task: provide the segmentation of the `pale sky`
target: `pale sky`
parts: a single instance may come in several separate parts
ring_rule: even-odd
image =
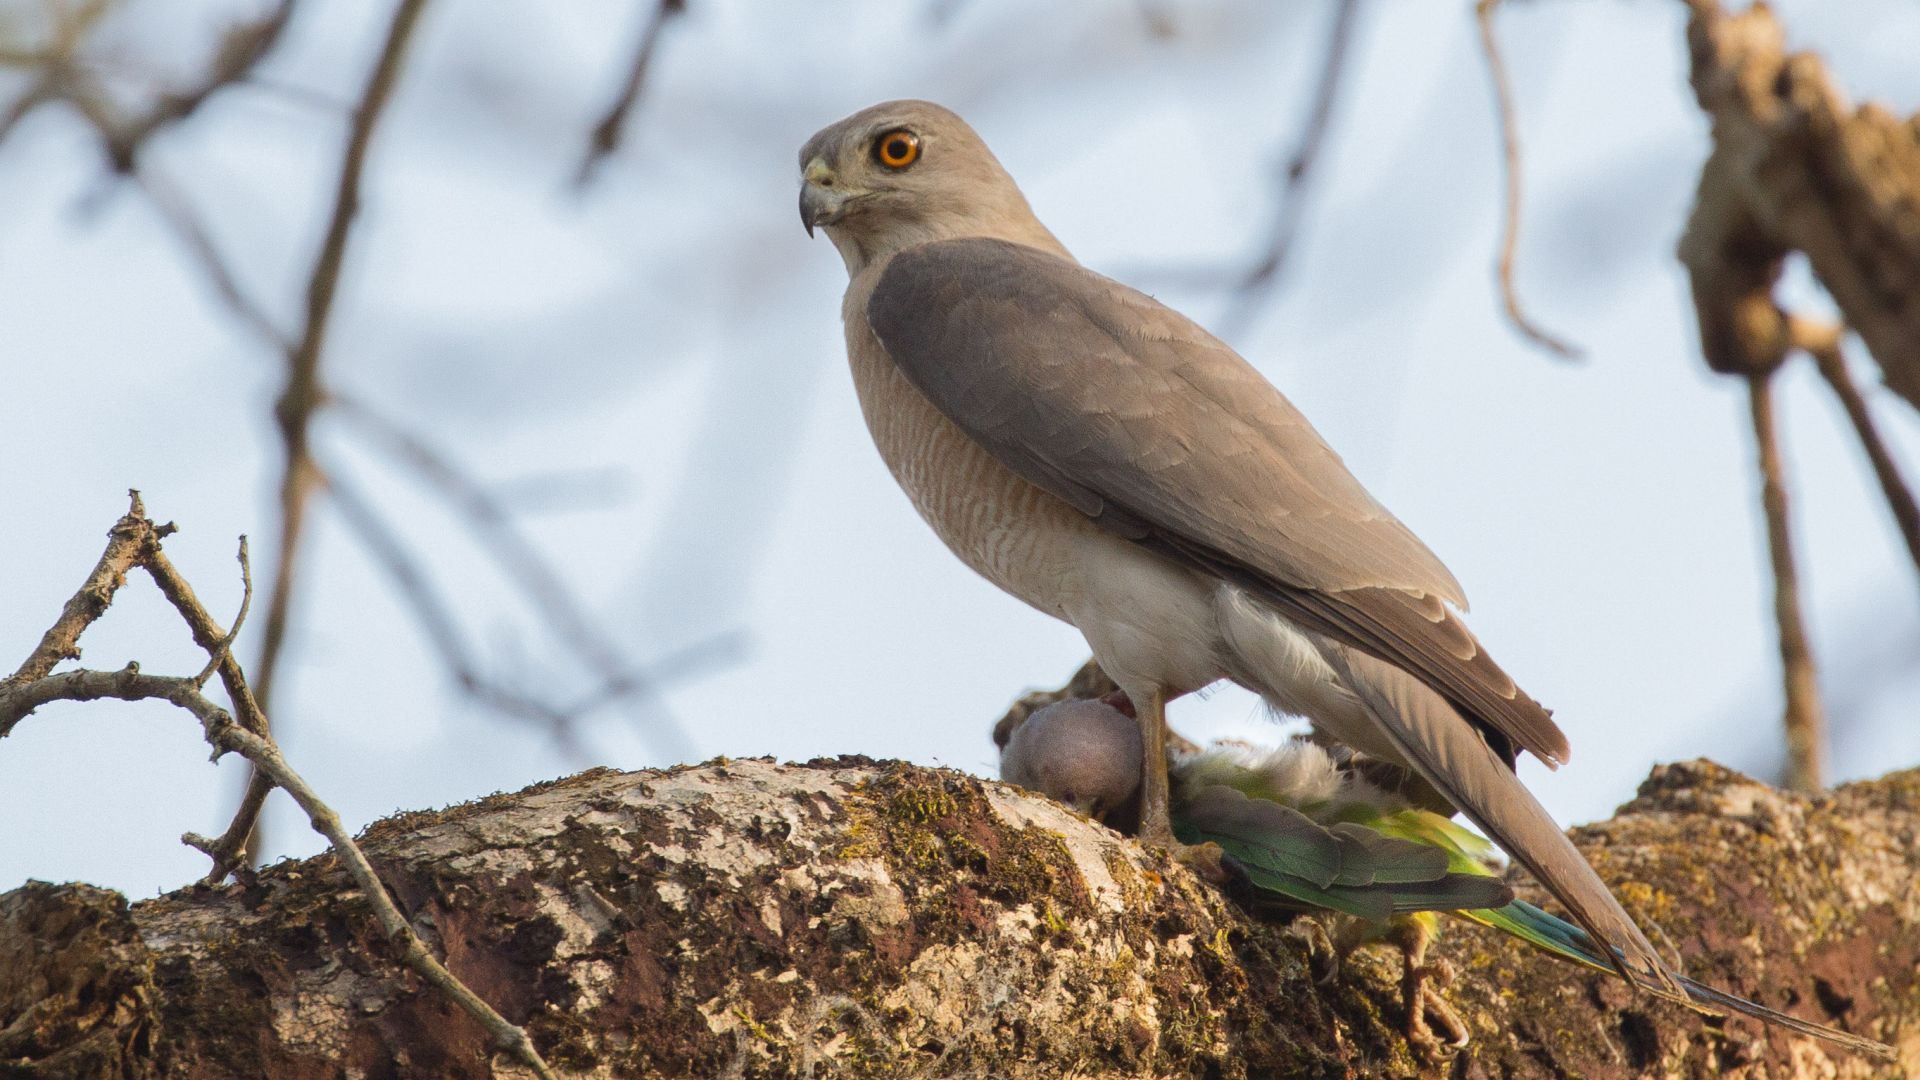
[[[841,350],[839,258],[795,219],[795,150],[818,126],[889,96],[932,97],[968,116],[1079,258],[1212,323],[1225,296],[1170,286],[1175,268],[1248,262],[1275,209],[1271,178],[1290,150],[1326,31],[1324,4],[1160,3],[1171,37],[1127,6],[956,3],[938,24],[921,4],[762,5],[699,0],[667,36],[623,149],[584,195],[568,186],[587,132],[623,72],[634,5],[446,2],[432,9],[375,153],[326,367],[334,384],[440,442],[480,478],[546,497],[523,524],[601,623],[641,660],[729,634],[734,654],[666,683],[666,701],[692,745],[671,752],[640,709],[598,715],[569,759],[542,733],[460,699],[378,567],[323,508],[277,717],[288,758],[354,825],[604,764],[631,769],[714,755],[899,757],[993,775],[989,725],[1024,688],[1060,683],[1087,654],[1076,632],[1004,596],[948,556],[887,477],[862,427]],[[1701,756],[1763,769],[1777,752],[1779,691],[1744,397],[1703,369],[1675,247],[1707,141],[1686,81],[1682,4],[1506,7],[1499,20],[1520,98],[1528,196],[1519,281],[1534,316],[1587,351],[1574,365],[1532,349],[1503,322],[1490,271],[1499,218],[1499,151],[1469,4],[1370,6],[1304,226],[1279,294],[1236,344],[1302,407],[1363,480],[1447,561],[1472,597],[1474,629],[1573,739],[1568,767],[1522,771],[1563,822],[1607,816],[1656,762]],[[93,563],[131,485],[180,530],[168,551],[223,619],[238,605],[234,538],[250,533],[264,584],[275,527],[274,360],[225,313],[138,191],[106,183],[88,132],[67,113],[40,110],[0,148],[0,666],[18,664]],[[221,828],[240,784],[238,762],[211,767],[193,719],[158,703],[46,707],[0,746],[0,890],[29,878],[85,880],[144,896],[187,883],[205,862],[176,837]],[[1785,376],[1784,421],[1809,618],[1840,730],[1832,759],[1840,779],[1919,763],[1920,590],[1841,414],[1804,363]],[[233,90],[150,152],[208,216],[241,276],[289,326],[332,181],[342,124],[386,17],[384,3],[311,4],[266,72],[278,88]],[[587,686],[446,507],[344,424],[321,425],[324,461],[374,496],[454,598],[477,654],[521,688],[566,699]],[[1893,0],[1831,8],[1797,0],[1776,5],[1798,41],[1823,53],[1848,87],[1904,112],[1920,106],[1919,12]],[[137,578],[84,641],[88,665],[188,673],[203,661],[151,585]],[[191,18],[138,6],[112,29],[133,70],[187,65],[226,5]],[[1281,737],[1244,692],[1225,690],[1172,710],[1187,735]],[[1907,404],[1879,391],[1873,401],[1909,472],[1920,472],[1920,428]],[[322,845],[283,798],[270,815],[273,854],[311,854]],[[1800,276],[1786,294],[1818,305],[1818,288]]]

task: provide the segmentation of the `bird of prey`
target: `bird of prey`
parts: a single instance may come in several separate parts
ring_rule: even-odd
[[[821,129],[801,149],[799,211],[809,232],[824,227],[850,274],[842,311],[855,388],[879,454],[918,510],[961,561],[1031,606],[1075,625],[1133,706],[1143,739],[1142,837],[1202,864],[1217,849],[1185,850],[1168,824],[1165,702],[1225,678],[1361,752],[1414,770],[1536,876],[1599,943],[1607,962],[1639,986],[1680,1001],[1688,998],[1641,932],[1513,771],[1522,750],[1555,767],[1567,758],[1568,742],[1551,717],[1491,659],[1458,615],[1466,596],[1439,558],[1365,490],[1297,409],[1244,359],[1193,322],[1138,291],[1082,267],[1034,214],[1019,188],[977,134],[952,111],[925,101],[890,101]]]
[[[1347,937],[1350,947],[1380,935],[1402,948],[1407,963],[1403,991],[1410,1040],[1428,1042],[1424,1013],[1433,1010],[1452,1031],[1452,1043],[1464,1046],[1467,1027],[1427,985],[1423,953],[1436,931],[1432,912],[1442,912],[1501,931],[1560,959],[1607,974],[1619,974],[1587,932],[1526,901],[1516,900],[1497,876],[1486,841],[1442,815],[1412,805],[1339,765],[1320,745],[1295,738],[1274,749],[1227,743],[1172,757],[1170,818],[1174,834],[1189,842],[1217,842],[1254,911],[1332,910],[1360,918],[1360,934]],[[1038,709],[1010,732],[1001,749],[1002,779],[1038,791],[1124,831],[1137,807],[1143,749],[1137,724],[1111,705],[1095,700],[1067,700]],[[1894,1056],[1886,1045],[1791,1016],[1672,973],[1672,977],[1695,1007],[1737,1012],[1888,1061]]]

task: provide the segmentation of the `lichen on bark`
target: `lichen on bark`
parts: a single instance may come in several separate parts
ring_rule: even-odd
[[[790,766],[754,759],[634,774],[600,770],[438,812],[401,814],[368,828],[363,843],[402,909],[457,974],[531,1035],[560,1074],[573,1077],[998,1076],[1871,1076],[1872,1064],[1738,1020],[1705,1021],[1467,926],[1449,929],[1438,950],[1461,972],[1448,995],[1473,1030],[1473,1046],[1450,1060],[1421,1059],[1402,1041],[1396,957],[1363,948],[1330,983],[1317,982],[1303,928],[1252,921],[1214,889],[1138,845],[1032,795],[950,771],[845,757]],[[0,897],[0,1076],[513,1077],[525,1072],[468,1018],[395,963],[345,875],[326,855],[267,868],[252,885],[189,889],[133,905],[102,889],[36,883]],[[1808,801],[1701,762],[1659,769],[1619,816],[1575,835],[1656,941],[1677,950],[1695,976],[1806,1016],[1894,1042],[1920,1064],[1920,902],[1911,886],[1920,872],[1920,773],[1902,773]]]

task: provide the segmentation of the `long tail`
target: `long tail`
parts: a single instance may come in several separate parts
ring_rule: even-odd
[[[1512,935],[1548,953],[1596,971],[1617,975],[1616,965],[1608,962],[1596,948],[1592,937],[1586,931],[1527,902],[1517,900],[1501,908],[1458,910],[1451,914]],[[1707,1011],[1739,1013],[1882,1060],[1898,1061],[1897,1053],[1888,1045],[1801,1019],[1705,985],[1674,972],[1671,977],[1683,989],[1691,1005]]]
[[[1394,666],[1357,651],[1335,646],[1324,653],[1328,661],[1357,695],[1405,760],[1526,869],[1566,907],[1594,938],[1607,944],[1605,959],[1624,979],[1658,996],[1688,1004],[1693,1002],[1645,937],[1553,819],[1453,705],[1416,678]]]

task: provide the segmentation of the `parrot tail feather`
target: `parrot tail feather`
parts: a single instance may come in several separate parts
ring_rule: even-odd
[[[1607,962],[1595,948],[1592,937],[1585,930],[1527,902],[1518,900],[1498,909],[1461,909],[1453,914],[1509,934],[1558,957],[1606,974],[1619,975],[1615,965]],[[1866,1056],[1887,1061],[1899,1060],[1894,1049],[1882,1043],[1805,1020],[1701,983],[1676,972],[1668,972],[1683,990],[1693,1008],[1711,1014],[1739,1013],[1810,1037],[1825,1040]]]

